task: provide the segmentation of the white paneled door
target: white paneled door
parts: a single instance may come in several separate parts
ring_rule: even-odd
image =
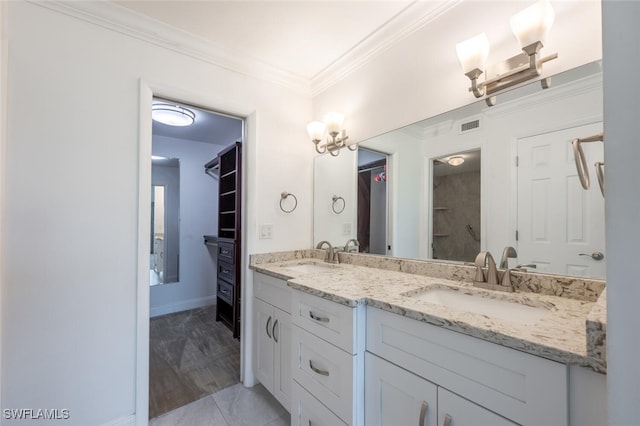
[[[598,260],[598,253],[605,254],[604,221],[604,199],[599,188],[594,163],[603,160],[603,142],[593,142],[582,145],[586,157],[591,184],[589,191],[582,188],[578,177],[571,142],[574,138],[583,138],[602,132],[602,122],[519,139],[517,143],[518,158],[517,177],[517,223],[518,237],[517,246],[519,264],[535,264],[538,272],[555,273],[598,278],[604,278],[606,259]]]

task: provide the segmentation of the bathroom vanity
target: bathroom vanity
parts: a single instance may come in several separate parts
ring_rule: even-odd
[[[304,250],[252,256],[251,262],[256,288],[254,301],[255,333],[255,354],[261,354],[266,334],[275,336],[275,330],[257,320],[262,304],[260,283],[276,279],[289,294],[279,293],[276,299],[290,301],[290,379],[282,372],[279,379],[290,384],[289,402],[280,398],[270,385],[264,384],[291,412],[293,425],[323,424],[372,425],[424,424],[429,425],[597,425],[606,423],[606,363],[604,349],[606,322],[604,282],[521,272],[512,274],[516,293],[505,293],[475,288],[472,284],[475,267],[425,261],[414,261],[359,254],[340,253],[340,265],[323,262],[323,250]],[[261,362],[254,359],[255,374],[262,383],[264,379],[259,373]],[[287,368],[284,362],[279,362],[281,371]],[[279,316],[278,324],[287,323]]]

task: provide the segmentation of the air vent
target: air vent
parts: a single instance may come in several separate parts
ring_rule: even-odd
[[[478,129],[479,129],[480,125],[480,121],[481,120],[477,119],[475,120],[466,122],[461,124],[460,129],[460,133],[462,133],[473,130]]]

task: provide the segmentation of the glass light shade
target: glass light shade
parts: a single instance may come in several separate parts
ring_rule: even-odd
[[[334,112],[332,112],[324,116],[324,121],[326,125],[326,129],[329,134],[334,133],[340,133],[343,123],[344,119],[344,115]]]
[[[460,156],[453,156],[448,159],[448,164],[452,166],[458,166],[464,163],[464,158]]]
[[[322,140],[324,136],[326,125],[325,127],[325,123],[318,121],[313,121],[307,124],[307,131],[312,141]]]
[[[489,42],[485,33],[482,33],[471,38],[456,45],[456,49],[457,55],[462,65],[463,71],[465,74],[470,71],[477,68],[484,71],[489,53]]]
[[[193,124],[195,119],[195,113],[188,109],[177,105],[161,103],[156,103],[152,105],[152,120],[171,126],[188,126]]]
[[[521,47],[523,48],[539,41],[544,44],[547,35],[551,28],[555,17],[555,13],[551,5],[548,0],[541,0],[518,13],[512,16],[510,22],[512,30],[519,42]]]

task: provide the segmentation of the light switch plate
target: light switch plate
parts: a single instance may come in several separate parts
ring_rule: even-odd
[[[259,228],[259,239],[272,239],[273,231],[273,225],[271,224],[261,224]]]
[[[352,227],[351,223],[343,223],[342,228],[342,232],[343,236],[351,236],[352,232]]]

